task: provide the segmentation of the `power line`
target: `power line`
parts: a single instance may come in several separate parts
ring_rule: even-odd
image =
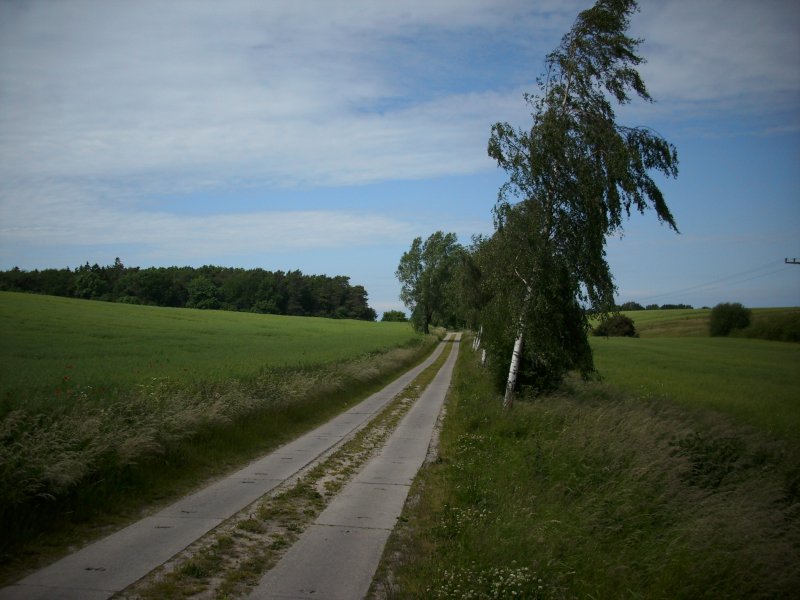
[[[776,269],[774,260],[762,265],[737,273],[704,283],[643,298],[639,301],[644,301],[663,298],[683,294],[687,292],[703,289],[713,289],[724,283],[743,283],[750,280],[774,274],[784,269],[782,265]],[[735,282],[731,281],[747,275],[753,274],[766,269],[771,269],[767,272],[761,273],[740,281]]]

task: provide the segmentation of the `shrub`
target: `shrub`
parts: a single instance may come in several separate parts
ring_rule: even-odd
[[[626,316],[621,314],[617,314],[602,320],[600,324],[592,331],[595,336],[603,336],[607,337],[611,336],[622,337],[637,337],[633,320]]]
[[[720,303],[713,308],[711,312],[709,327],[711,336],[728,336],[733,330],[743,329],[749,326],[751,321],[751,311],[739,303]]]
[[[747,329],[737,334],[743,337],[768,340],[772,341],[793,342],[800,342],[800,312],[795,313],[763,316],[759,316]]]
[[[407,322],[408,320],[404,312],[397,310],[384,311],[381,321],[384,322]]]

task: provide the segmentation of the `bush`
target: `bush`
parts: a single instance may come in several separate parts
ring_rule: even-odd
[[[800,312],[794,313],[764,316],[760,316],[753,322],[751,326],[737,334],[737,336],[774,341],[791,342],[800,342]]]
[[[408,320],[404,312],[397,310],[384,311],[381,321],[384,322],[407,322]]]
[[[635,337],[639,336],[636,332],[633,320],[624,315],[618,314],[604,319],[593,331],[594,336],[603,336],[608,337],[612,336],[621,337]]]
[[[751,311],[739,303],[720,303],[713,308],[711,312],[709,327],[711,336],[726,336],[735,330],[744,329],[750,325],[751,319]]]

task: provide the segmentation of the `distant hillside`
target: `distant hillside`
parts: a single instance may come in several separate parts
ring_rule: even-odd
[[[709,329],[710,309],[673,309],[671,310],[644,310],[624,311],[634,322],[636,330],[641,337],[709,337]],[[794,307],[785,308],[751,308],[753,323],[748,329],[736,334],[741,337],[754,337],[768,339],[781,339],[764,334],[763,329],[776,325],[797,332],[797,322],[800,317],[800,308]]]
[[[117,258],[113,266],[86,265],[72,270],[68,268],[25,271],[18,268],[0,272],[0,291],[12,291],[155,306],[227,310],[296,316],[309,316],[374,321],[378,315],[368,304],[368,293],[362,285],[351,285],[347,276],[305,275],[298,270],[286,272],[212,266],[152,268],[127,267]]]

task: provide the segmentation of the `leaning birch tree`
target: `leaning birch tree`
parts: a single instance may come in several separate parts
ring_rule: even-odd
[[[652,100],[636,68],[644,60],[636,53],[641,41],[627,36],[631,15],[639,9],[635,0],[598,0],[593,7],[580,13],[557,49],[546,57],[546,72],[539,80],[539,95],[525,94],[534,121],[528,129],[515,128],[507,123],[495,123],[491,132],[487,152],[510,177],[500,190],[495,211],[495,293],[508,311],[501,343],[495,347],[514,348],[508,375],[504,405],[510,407],[519,368],[526,367],[541,389],[560,380],[568,370],[577,369],[586,377],[594,370],[587,338],[587,310],[606,312],[612,310],[615,288],[605,253],[606,237],[621,232],[624,217],[653,208],[659,220],[677,232],[677,225],[651,173],[655,171],[669,177],[677,177],[678,158],[675,147],[649,128],[618,125],[612,104],[626,105],[634,95],[647,102]]]

